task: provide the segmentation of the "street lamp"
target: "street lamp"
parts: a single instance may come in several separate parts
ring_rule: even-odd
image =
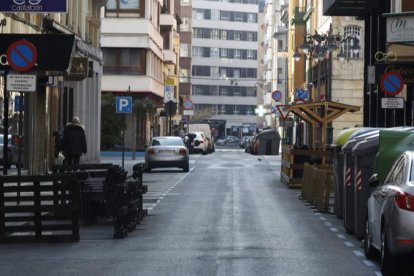
[[[321,70],[322,62],[326,57],[328,60],[328,70],[327,74],[328,78],[328,84],[326,92],[326,100],[331,102],[332,86],[332,52],[336,51],[340,47],[340,52],[337,57],[340,62],[344,61],[346,57],[343,47],[339,46],[345,42],[350,42],[350,50],[353,52],[354,56],[357,56],[361,48],[359,44],[359,38],[354,34],[343,36],[339,34],[332,34],[332,26],[331,24],[327,34],[319,34],[316,30],[313,35],[309,34],[305,35],[304,39],[304,43],[299,46],[303,54],[314,60],[317,64],[317,101],[320,101],[321,92]],[[328,143],[332,142],[332,123],[329,123],[327,129]],[[297,47],[292,57],[296,61],[300,61],[301,55]]]
[[[332,26],[330,26],[329,31],[325,34],[319,34],[316,30],[313,35],[309,34],[305,35],[305,42],[298,47],[295,51],[293,57],[295,61],[300,61],[301,55],[298,49],[301,49],[303,54],[307,55],[311,58],[318,63],[318,73],[317,80],[318,84],[317,93],[317,99],[320,100],[320,91],[321,87],[320,83],[321,77],[321,61],[323,61],[327,56],[329,60],[329,65],[331,66],[331,62],[332,52],[338,49],[339,46],[346,41],[349,41],[351,46],[351,50],[355,55],[359,53],[360,49],[359,40],[356,35],[352,34],[345,36],[338,34],[332,34]],[[329,77],[329,87],[327,91],[327,100],[330,100],[331,92],[331,69],[330,67],[328,71]],[[340,52],[337,56],[340,61],[344,61],[346,57],[344,53],[342,46]]]

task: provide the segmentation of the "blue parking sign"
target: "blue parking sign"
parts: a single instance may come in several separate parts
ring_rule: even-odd
[[[119,113],[131,113],[132,111],[132,97],[124,96],[117,96],[116,99],[116,112]]]

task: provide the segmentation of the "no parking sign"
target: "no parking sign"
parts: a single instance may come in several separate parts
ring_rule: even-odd
[[[380,80],[380,86],[383,92],[388,95],[393,96],[399,94],[402,90],[404,86],[404,82],[402,76],[398,73],[394,72],[390,72],[383,75]]]

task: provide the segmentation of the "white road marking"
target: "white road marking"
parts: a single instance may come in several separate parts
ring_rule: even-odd
[[[345,245],[349,247],[354,247],[354,245],[350,242],[346,242],[348,241],[344,242]]]
[[[364,255],[364,253],[358,250],[353,250],[354,254],[360,257],[363,257]]]
[[[326,226],[332,226],[332,223],[328,222],[324,222]]]
[[[374,266],[374,263],[368,260],[363,260],[363,261],[366,265],[371,267]],[[380,275],[382,275],[381,273]]]
[[[339,234],[336,236],[340,239],[346,239],[346,237],[344,235],[340,234]]]
[[[319,218],[322,220],[326,220],[326,218],[322,216]]]
[[[330,230],[334,232],[338,232],[338,229],[334,227],[335,228],[330,228]]]

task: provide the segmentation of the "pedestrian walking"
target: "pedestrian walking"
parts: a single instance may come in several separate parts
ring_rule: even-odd
[[[64,157],[62,151],[62,147],[63,137],[58,130],[53,132],[54,142],[54,150],[55,164],[61,165],[63,161]]]
[[[63,153],[65,157],[64,164],[68,164],[70,165],[75,164],[79,164],[80,156],[87,153],[87,149],[85,132],[84,127],[80,122],[79,117],[74,116],[71,122],[68,122],[64,129],[63,135],[62,148]]]

